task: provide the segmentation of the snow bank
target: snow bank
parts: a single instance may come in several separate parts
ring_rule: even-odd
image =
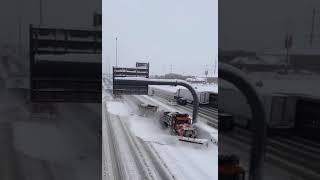
[[[183,143],[185,144],[179,144],[179,146],[164,146],[157,144],[153,144],[156,150],[160,155],[170,170],[178,180],[191,180],[195,179],[200,180],[218,180],[218,174],[217,172],[218,168],[218,150],[217,146],[211,145],[207,148],[202,147],[204,146],[193,144],[189,144]]]
[[[164,145],[169,144],[174,144],[178,143],[178,139],[173,136],[172,135],[171,137],[168,129],[161,129],[159,119],[159,117],[149,118],[133,115],[128,119],[129,127],[133,133],[144,141],[151,142]]]
[[[69,163],[77,159],[77,154],[79,154],[82,149],[74,138],[76,137],[67,136],[67,134],[60,129],[56,127],[51,124],[45,124],[26,122],[20,122],[18,123],[14,123],[13,130],[14,128],[14,139],[16,149],[17,149],[30,156],[36,158],[53,162],[57,162],[62,163],[69,162]]]
[[[108,103],[107,101],[107,106],[108,112],[115,115],[124,116],[128,116],[130,114],[128,109],[129,109],[128,105],[124,104],[124,103],[116,101],[109,101]]]
[[[198,121],[195,125],[196,129],[197,128],[199,135],[202,138],[208,139],[213,143],[217,145],[218,143],[218,130],[200,121]]]

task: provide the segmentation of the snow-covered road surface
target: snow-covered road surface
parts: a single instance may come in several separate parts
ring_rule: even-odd
[[[137,102],[141,101],[148,102],[153,102],[142,96],[125,96],[117,100],[107,99],[111,96],[103,96],[107,98],[104,101],[109,117],[114,117],[108,122],[116,127],[111,128],[117,138],[118,150],[121,154],[120,160],[123,167],[121,173],[132,173],[131,179],[139,179],[139,175],[142,177],[149,174],[148,179],[163,179],[190,180],[194,179],[205,180],[209,179],[211,180],[218,179],[217,171],[218,155],[218,149],[217,145],[213,143],[209,143],[208,147],[204,145],[195,144],[179,141],[175,136],[171,136],[167,129],[162,129],[159,123],[157,114],[152,117],[141,117],[137,107]],[[161,104],[159,109],[170,109],[175,112],[177,110],[169,105]],[[216,132],[217,130],[208,126],[209,131]],[[135,145],[130,148],[130,143]],[[202,123],[203,127],[208,125]],[[155,103],[160,103],[155,100]],[[122,126],[121,131],[119,128]],[[128,131],[125,130],[127,127]]]
[[[161,162],[152,157],[152,153],[150,149],[146,146],[142,140],[133,134],[131,132],[127,126],[126,118],[130,118],[130,114],[124,114],[128,108],[125,108],[126,104],[120,102],[114,101],[110,101],[106,103],[105,108],[108,112],[108,114],[105,114],[104,123],[104,132],[105,132],[103,145],[104,149],[104,156],[107,157],[112,164],[106,164],[109,162],[105,161],[105,179],[118,179],[115,177],[120,177],[120,179],[128,180],[143,179],[152,180],[173,179],[171,175],[165,170]],[[114,145],[110,146],[111,142]],[[113,154],[109,153],[113,151]],[[110,108],[110,111],[107,110]]]
[[[135,135],[139,137],[145,142],[147,142],[151,147],[152,145],[157,154],[158,153],[176,179],[198,179],[202,180],[211,179],[217,179],[216,175],[215,170],[217,170],[217,159],[218,149],[215,144],[209,143],[208,147],[204,145],[194,144],[180,141],[174,136],[169,135],[169,131],[166,129],[161,129],[159,122],[157,122],[157,119],[147,118],[135,115],[129,119],[130,123],[130,128]]]

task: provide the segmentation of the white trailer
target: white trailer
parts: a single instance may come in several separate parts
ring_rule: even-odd
[[[293,128],[295,123],[296,101],[298,96],[297,94],[283,93],[266,93],[268,94],[262,93],[261,98],[265,109],[268,127],[274,129],[282,129]],[[246,127],[250,124],[251,118],[251,111],[249,105],[248,105],[244,96],[240,91],[233,89],[226,88],[222,88],[219,92],[219,98],[224,100],[219,102],[219,110],[233,115],[235,119],[235,123],[241,126]],[[229,103],[231,102],[237,102],[235,103]]]
[[[191,93],[188,89],[180,88],[177,93],[177,96],[180,97],[184,98],[186,99],[188,103],[193,103],[193,97]],[[199,104],[209,104],[209,100],[210,94],[212,92],[204,91],[196,91],[199,99]]]
[[[152,95],[158,96],[165,99],[169,101],[171,101],[175,100],[176,95],[177,97],[177,92],[176,88],[169,86],[149,86],[149,90],[148,95],[150,96],[154,96]]]

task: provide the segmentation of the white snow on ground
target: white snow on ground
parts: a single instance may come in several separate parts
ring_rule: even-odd
[[[218,130],[210,126],[209,126],[205,123],[201,121],[198,121],[195,126],[196,126],[200,135],[204,138],[210,139],[211,142],[215,144],[218,144]]]
[[[121,119],[126,121],[129,128],[134,134],[145,142],[152,146],[159,155],[168,168],[177,180],[214,180],[218,179],[217,173],[218,165],[218,146],[210,142],[208,146],[179,141],[175,136],[170,135],[169,130],[161,127],[159,120],[159,115],[155,115],[152,117],[143,117],[138,115],[139,113],[128,101],[124,102],[114,101],[107,101],[107,106],[109,113],[118,115],[127,116]],[[133,96],[142,101],[151,100],[146,103],[153,103],[161,106],[159,110],[168,110],[176,111],[175,108],[162,103],[147,96]],[[208,133],[215,133],[214,128],[206,127],[205,123],[200,123],[199,126]]]
[[[160,123],[156,121],[156,119],[144,117],[136,115],[129,117],[129,126],[130,128],[137,137],[139,137],[145,141],[154,142],[162,144],[171,144],[176,143],[179,141],[174,137],[170,136],[168,131],[161,129],[160,124]]]
[[[153,144],[156,150],[164,160],[177,179],[186,180],[218,180],[218,175],[217,171],[218,169],[218,150],[217,146],[211,145],[208,148],[204,147],[195,147],[200,145],[188,144],[180,144],[176,146],[161,145],[157,144]]]
[[[153,118],[148,118],[135,115],[130,117],[128,121],[129,126],[132,132],[137,136],[146,142],[149,142],[155,149],[178,180],[191,180],[195,179],[200,180],[205,180],[209,179],[212,180],[217,179],[217,157],[218,149],[216,145],[210,143],[208,147],[205,145],[194,144],[186,142],[181,142],[174,136],[169,135],[168,129],[162,129],[160,125],[159,121],[157,117]]]
[[[213,143],[209,143],[208,147],[204,145],[195,144],[184,142],[177,140],[174,136],[170,136],[168,129],[162,129],[159,122],[159,117],[154,116],[154,117],[149,118],[137,116],[132,116],[129,120],[129,126],[131,130],[135,133],[135,135],[146,141],[150,142],[154,146],[156,150],[167,164],[169,168],[178,179],[197,179],[201,180],[212,179],[217,179],[217,159],[218,147]],[[217,130],[209,126],[202,122],[198,122],[196,126],[201,131],[202,137],[209,138],[212,136],[212,139],[218,139],[218,134]],[[177,111],[175,108],[165,104],[147,96],[134,96],[139,99],[143,101],[143,98],[147,99],[156,104],[160,104],[167,110]]]
[[[155,99],[145,95],[143,96],[135,96],[136,98],[142,101],[144,101],[142,98],[142,97],[146,99],[155,104],[159,105],[160,110],[162,108],[164,108],[164,110],[169,111],[176,111],[176,109],[171,106],[168,105]]]
[[[116,115],[123,116],[128,116],[129,114],[128,105],[125,104],[120,102],[115,101],[111,101],[107,103],[107,108],[109,113]]]
[[[102,120],[100,119],[98,111],[93,113],[88,111],[74,111],[74,109],[82,110],[82,106],[78,104],[72,105],[61,104],[57,104],[57,114],[56,119],[32,119],[28,115],[25,120],[20,119],[19,121],[13,123],[13,135],[15,148],[18,152],[39,162],[43,161],[47,162],[55,178],[63,180],[68,179],[88,179],[100,176],[99,169],[101,165],[98,161],[101,159],[99,151],[101,148],[94,124],[101,124],[97,122]]]
[[[37,123],[24,122],[14,123],[14,134],[15,138],[16,148],[29,155],[35,158],[43,159],[56,162],[65,162],[65,161],[69,162],[76,159],[74,150],[77,150],[76,145],[72,139],[73,138],[68,139],[66,138],[70,138],[58,128],[51,125],[48,125]]]

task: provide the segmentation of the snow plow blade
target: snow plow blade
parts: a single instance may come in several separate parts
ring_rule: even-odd
[[[181,141],[189,142],[193,143],[202,144],[208,144],[208,140],[207,139],[203,139],[193,138],[180,136],[177,138]]]

